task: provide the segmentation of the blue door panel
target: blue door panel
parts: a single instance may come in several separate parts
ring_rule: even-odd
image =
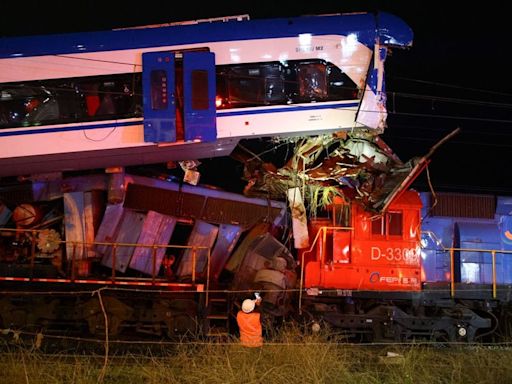
[[[142,58],[143,64],[143,94],[144,116],[144,142],[176,142],[176,115],[175,92],[175,59],[173,53],[165,52],[150,52],[143,54]]]
[[[184,113],[185,141],[215,141],[217,137],[216,124],[216,113],[215,98],[216,94],[215,61],[214,53],[210,52],[184,52],[183,57]]]

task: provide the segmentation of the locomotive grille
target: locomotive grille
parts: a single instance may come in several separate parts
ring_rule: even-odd
[[[134,184],[129,184],[127,190],[124,206],[131,209],[148,211],[151,210],[164,214],[177,217],[182,217],[200,219],[213,223],[222,224],[234,224],[239,225],[244,228],[248,228],[265,219],[272,221],[277,217],[280,212],[279,208],[217,198],[202,196],[185,192],[174,191]]]
[[[439,193],[437,196],[437,204],[432,209],[432,216],[445,216],[493,219],[496,211],[496,201],[495,197],[488,195],[467,195],[452,193]],[[430,205],[432,206],[435,202],[431,195]]]

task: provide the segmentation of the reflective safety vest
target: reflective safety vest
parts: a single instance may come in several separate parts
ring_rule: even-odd
[[[260,313],[256,312],[246,313],[240,310],[237,315],[237,321],[240,332],[240,337],[241,345],[249,347],[259,347],[263,345],[262,328],[260,318]]]

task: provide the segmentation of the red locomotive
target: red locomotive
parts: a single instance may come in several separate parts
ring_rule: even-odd
[[[317,247],[312,261],[310,256],[306,258],[304,284],[306,288],[361,290],[394,291],[419,291],[421,287],[421,266],[420,262],[421,244],[420,214],[422,205],[418,192],[408,191],[390,205],[389,211],[381,215],[366,211],[357,203],[334,205],[334,218],[342,217],[345,221],[331,224],[343,228],[329,230],[326,226],[319,233],[322,238]]]

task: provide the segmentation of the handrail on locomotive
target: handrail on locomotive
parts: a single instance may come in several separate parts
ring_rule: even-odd
[[[351,227],[341,227],[321,226],[318,230],[310,247],[308,250],[302,253],[301,261],[300,265],[301,269],[300,273],[299,290],[299,301],[298,305],[299,313],[302,314],[302,298],[303,286],[305,261],[305,255],[313,252],[316,248],[317,243],[321,233],[322,235],[322,243],[325,244],[326,240],[327,230],[346,230],[351,231],[354,229]],[[323,254],[321,255],[322,259],[321,262],[323,262]]]
[[[59,246],[63,244],[72,244],[72,254],[70,260],[70,281],[75,283],[76,279],[77,264],[79,260],[76,259],[76,253],[77,247],[104,246],[112,246],[112,273],[110,282],[114,284],[121,279],[116,276],[116,251],[118,247],[132,247],[151,248],[152,266],[151,281],[151,285],[156,285],[158,272],[156,266],[156,252],[158,248],[175,249],[190,249],[192,254],[192,261],[191,281],[192,285],[196,285],[196,276],[197,254],[197,250],[205,250],[207,255],[206,272],[207,270],[206,283],[206,290],[205,295],[207,301],[210,282],[209,272],[210,272],[211,251],[210,247],[202,246],[176,245],[168,245],[129,243],[101,242],[90,242],[72,241],[58,240]],[[29,281],[33,280],[33,273],[36,256],[36,234],[45,230],[31,229],[24,229],[0,228],[0,232],[5,231],[19,233],[29,233],[31,244],[30,267],[30,276]]]
[[[78,246],[93,246],[100,245],[112,247],[112,259],[113,267],[110,281],[115,284],[116,280],[122,280],[116,274],[116,251],[118,247],[139,247],[152,249],[152,265],[151,284],[154,286],[157,280],[156,261],[156,250],[160,248],[165,248],[190,249],[192,252],[191,284],[196,285],[196,278],[197,250],[206,250],[207,256],[205,290],[206,300],[208,300],[210,281],[211,248],[204,246],[164,245],[129,243],[101,242],[92,242],[68,241],[58,240],[59,244],[71,244],[73,248],[73,252],[70,260],[71,281],[75,282],[77,265],[76,254],[76,250]],[[467,248],[445,247],[440,241],[439,244],[442,248],[441,252],[449,252],[450,256],[450,289],[451,297],[454,298],[456,289],[455,272],[455,252],[467,252],[490,253],[492,262],[492,298],[497,299],[497,293],[496,254],[512,255],[512,251],[493,249],[481,249]],[[298,309],[301,314],[303,290],[304,290],[304,280],[305,256],[312,253],[316,248],[319,242],[326,244],[327,231],[353,231],[354,227],[322,226],[318,230],[309,248],[301,254],[300,269]],[[0,228],[0,232],[5,231],[20,233],[30,233],[31,245],[30,267],[31,273],[30,281],[33,279],[33,270],[36,257],[36,239],[35,235],[43,230],[33,229],[24,229]],[[433,234],[429,231],[422,231],[422,233]],[[322,253],[320,263],[324,262]]]

